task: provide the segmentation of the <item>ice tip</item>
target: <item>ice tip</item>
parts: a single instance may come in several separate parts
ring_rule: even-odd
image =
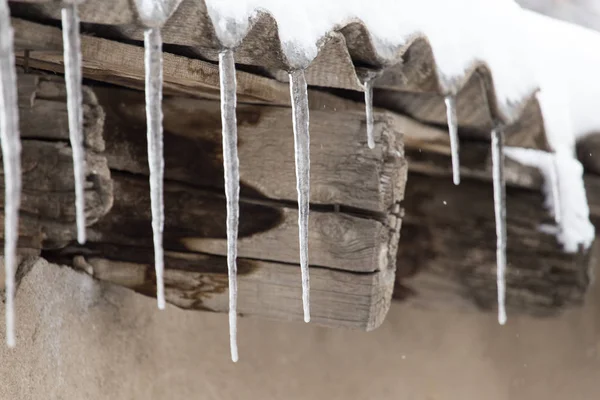
[[[304,316],[304,321],[305,323],[309,323],[311,320],[310,314],[306,314],[306,312]]]
[[[231,359],[233,363],[237,363],[239,361],[239,357],[238,354],[237,349],[232,349],[231,352]]]
[[[6,343],[7,347],[12,349],[16,347],[16,341],[14,335],[15,334],[8,334],[7,336]]]
[[[86,242],[86,235],[85,231],[79,231],[77,237],[77,241],[80,245],[84,245]]]
[[[368,141],[368,148],[370,149],[374,149],[375,147],[375,143],[373,139],[371,138],[369,138]]]
[[[164,310],[166,307],[166,303],[164,299],[165,298],[160,298],[158,299],[157,300],[157,305],[159,310]]]
[[[505,325],[507,321],[507,317],[505,312],[500,312],[498,316],[498,320],[499,324],[503,326]]]

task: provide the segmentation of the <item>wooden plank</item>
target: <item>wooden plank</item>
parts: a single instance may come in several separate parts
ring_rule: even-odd
[[[18,74],[20,123],[22,142],[22,189],[20,213],[19,242],[20,253],[29,249],[39,250],[44,247],[55,247],[57,242],[68,242],[75,239],[75,220],[72,152],[68,144],[68,127],[64,91],[64,84],[56,84],[46,81],[44,77]],[[92,92],[85,88],[83,97],[85,142],[87,146],[86,159],[86,184],[84,193],[86,202],[86,224],[91,225],[107,213],[112,204],[112,184],[106,158],[99,153],[102,148],[103,113]],[[0,208],[4,203],[4,191],[0,192]],[[3,186],[3,173],[0,179]]]
[[[312,265],[356,272],[370,272],[388,268],[388,260],[382,254],[394,253],[397,245],[394,240],[398,218],[392,215],[381,221],[367,217],[360,217],[341,212],[332,210],[312,211],[309,223],[309,258]],[[222,255],[226,255],[225,214],[225,200],[223,194],[194,188],[189,186],[166,182],[165,187],[165,219],[164,240],[166,249]],[[245,199],[240,202],[240,225],[238,251],[240,257],[298,264],[299,260],[297,210],[277,202],[254,201]],[[114,201],[110,212],[94,225],[88,228],[89,241],[152,248],[152,234],[150,224],[150,201],[147,177],[142,175],[136,176],[111,171],[114,190]]]
[[[82,65],[84,77],[143,90],[144,80],[144,47],[127,44],[86,35],[81,36]],[[29,50],[27,54],[22,51],[17,54],[17,63],[24,64],[26,55],[29,67],[63,73],[62,33],[59,28],[39,24],[15,18],[11,19],[15,33],[15,47],[19,50]],[[165,94],[179,94],[219,99],[219,82],[218,67],[214,64],[171,54],[164,53],[163,61],[164,87]],[[287,85],[258,75],[237,71],[238,97],[240,101],[255,103],[272,103],[289,105],[289,89]]]
[[[406,171],[400,134],[393,126],[389,114],[377,114],[374,132],[376,143],[376,149],[369,149],[366,144],[366,126],[363,111],[312,110],[311,115],[311,200],[312,204],[344,206],[384,215],[402,199]],[[237,108],[238,130],[238,148],[243,196],[274,199],[294,203],[297,199],[291,108],[239,104]],[[167,98],[163,101],[166,164],[165,173],[167,179],[203,187],[223,189],[223,177],[220,110],[219,102],[179,98]],[[114,88],[96,88],[95,92],[106,114],[106,127],[107,157],[111,169],[144,174],[149,174],[145,144],[145,101],[142,93]]]
[[[323,268],[311,267],[311,322],[325,326],[369,330],[375,329],[382,323],[390,305],[394,276],[393,271],[389,270],[362,274],[354,274]],[[238,312],[243,316],[257,316],[288,321],[302,321],[301,283],[298,266],[263,261],[238,258]],[[198,311],[228,312],[227,266],[225,257],[187,253],[165,252],[165,289],[167,301],[181,308]],[[112,250],[106,247],[89,247],[84,254],[80,248],[68,248],[48,256],[52,261],[73,266],[83,270],[100,280],[126,287],[148,296],[155,296],[155,276],[151,253],[144,249],[128,248],[120,246]],[[93,254],[111,254],[116,258],[106,259]]]
[[[490,310],[496,308],[496,244],[492,189],[490,184],[465,178],[456,188],[448,177],[433,177],[410,173],[404,205],[406,209],[397,262],[397,283],[412,290],[416,294],[411,300],[425,308],[445,308],[451,299],[464,299],[463,303],[473,304],[481,309]],[[509,187],[507,193],[507,225],[508,237],[507,304],[510,312],[546,316],[555,314],[564,309],[582,304],[591,280],[591,268],[595,262],[593,249],[579,254],[565,254],[553,235],[541,232],[539,225],[552,222],[544,210],[542,195],[538,192]]]
[[[491,158],[488,144],[470,140],[461,140],[461,186],[452,185],[451,155],[448,136],[445,130],[429,126],[401,117],[397,122],[404,134],[409,173],[402,236],[398,252],[396,297],[424,309],[443,309],[486,310],[495,309],[495,235],[491,178]],[[543,316],[554,315],[565,309],[582,305],[591,281],[590,271],[598,256],[598,245],[580,254],[565,254],[553,235],[543,234],[538,226],[554,223],[544,208],[541,192],[542,177],[535,168],[525,167],[507,158],[506,163],[507,191],[508,253],[507,299],[509,312]],[[592,221],[600,223],[600,178],[587,174],[585,180]]]

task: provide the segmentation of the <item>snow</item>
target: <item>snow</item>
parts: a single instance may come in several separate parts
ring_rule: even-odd
[[[139,19],[146,28],[161,28],[166,22],[177,8],[182,0],[134,0]],[[86,1],[84,0],[75,0],[78,1]]]
[[[162,60],[162,40],[159,28],[149,28],[144,31],[145,57],[145,68],[147,136],[148,159],[150,175],[149,177],[150,189],[152,222],[154,253],[157,291],[157,304],[159,309],[165,309],[164,280],[164,260],[163,239],[164,217],[164,195],[163,191],[164,169],[163,142],[162,85],[163,81]]]
[[[458,122],[456,106],[456,96],[450,95],[445,97],[446,110],[447,114],[447,121],[449,129],[449,133],[451,148],[452,165],[453,175],[453,181],[455,185],[460,185],[460,166],[459,149],[458,126]]]
[[[303,70],[296,70],[289,73],[290,89],[292,101],[293,127],[294,135],[296,170],[298,201],[298,214],[300,258],[302,285],[302,294],[305,323],[310,321],[310,302],[309,298],[310,294],[309,276],[308,255],[308,228],[309,206],[310,174],[310,156],[309,117],[307,86]]]
[[[239,194],[240,190],[239,163],[237,148],[236,89],[236,77],[233,50],[227,49],[219,53],[219,64],[221,99],[222,132],[224,175],[227,206],[227,218],[226,222],[227,236],[227,255],[229,286],[229,313],[231,357],[234,362],[238,362],[237,333],[237,267],[236,263],[239,216]]]
[[[66,81],[69,130],[70,141],[73,153],[74,180],[75,184],[77,239],[80,244],[84,244],[86,240],[86,228],[84,195],[85,173],[85,156],[83,144],[83,123],[81,57],[80,44],[79,21],[76,4],[66,4],[61,11],[64,49],[65,83]]]
[[[14,303],[16,259],[16,251],[18,236],[18,222],[21,191],[21,169],[20,160],[21,148],[18,117],[17,84],[13,43],[13,32],[10,22],[10,16],[7,1],[0,0],[0,140],[2,148],[3,164],[5,179],[5,237],[4,248],[6,320],[6,338],[8,347],[14,347],[16,342],[14,324],[15,324]]]
[[[501,128],[495,128],[491,134],[491,143],[493,170],[494,208],[495,212],[497,243],[497,290],[498,312],[498,320],[501,325],[505,324],[507,320],[505,302],[506,285],[505,281],[506,267],[506,249],[507,245],[506,240],[507,233],[506,226],[506,195],[504,169],[504,140]]]
[[[583,165],[569,153],[561,152],[554,154],[536,150],[511,147],[506,147],[505,152],[506,156],[524,165],[538,168],[545,179],[543,190],[546,195],[546,208],[551,212],[555,212],[554,196],[552,194],[552,175],[556,173],[558,190],[560,197],[559,211],[561,216],[557,224],[558,228],[555,232],[558,240],[562,245],[566,253],[574,253],[579,251],[580,247],[587,248],[591,245],[595,235],[594,227],[589,220],[589,210],[583,180]]]
[[[425,35],[430,42],[437,65],[440,80],[446,93],[455,92],[466,71],[476,62],[485,61],[491,69],[501,107],[508,116],[513,116],[513,105],[534,91],[537,86],[534,74],[526,63],[527,48],[523,46],[522,14],[519,6],[512,0],[455,0],[451,2],[436,0],[373,0],[368,2],[361,0],[307,0],[290,2],[277,0],[205,0],[219,39],[227,47],[233,47],[241,42],[250,25],[250,21],[258,10],[270,13],[276,20],[283,50],[291,67],[295,69],[306,68],[318,53],[318,42],[334,28],[360,19],[369,30],[379,56],[391,62],[397,61],[396,50],[418,35]]]

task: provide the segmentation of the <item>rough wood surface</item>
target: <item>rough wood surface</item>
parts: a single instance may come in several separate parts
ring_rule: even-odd
[[[471,179],[464,179],[458,188],[446,177],[434,177],[415,173],[410,175],[405,204],[406,211],[398,255],[397,283],[414,291],[413,302],[426,307],[447,307],[451,298],[457,303],[461,300],[483,309],[496,309],[496,242],[492,187]],[[507,305],[511,312],[525,312],[536,315],[552,315],[565,308],[582,304],[591,280],[592,251],[571,255],[563,253],[554,236],[541,232],[539,225],[552,222],[542,207],[543,201],[541,194],[523,189],[509,187],[507,204],[508,258],[507,281]]]
[[[153,295],[152,239],[143,104],[143,94],[115,88],[98,88],[99,103],[95,94],[86,89],[86,142],[88,146],[88,242],[81,246],[74,244],[75,235],[71,153],[68,144],[64,83],[57,77],[22,74],[19,80],[21,115],[28,115],[22,124],[23,140],[24,190],[22,213],[23,241],[47,259],[79,267],[83,261],[94,268],[83,268],[99,279],[111,281],[117,276],[131,283],[125,285],[144,294]],[[309,230],[311,266],[313,270],[313,312],[316,323],[372,330],[381,323],[390,304],[394,282],[395,257],[401,220],[399,202],[402,198],[406,169],[398,132],[392,131],[384,114],[377,124],[377,149],[369,153],[359,147],[364,140],[362,115],[341,113],[332,120],[325,113],[315,112],[312,116],[313,144],[321,150],[323,167],[316,156],[313,176],[318,188],[320,179],[337,192],[333,195],[316,192],[315,200],[321,199],[311,214]],[[225,211],[218,102],[209,101],[165,99],[166,150],[165,215],[164,243],[167,253],[167,274],[168,300],[181,307],[226,312],[227,291]],[[282,182],[286,179],[294,181],[291,116],[288,109],[269,106],[239,108],[241,126],[249,126],[239,131],[243,175],[239,247],[240,281],[240,309],[243,314],[289,319],[302,319],[298,258],[297,213],[293,183]],[[363,168],[352,169],[346,157],[353,152],[365,159]],[[347,136],[329,135],[339,121]],[[330,170],[348,170],[338,184]],[[256,139],[258,133],[269,137],[271,145]],[[143,280],[137,275],[130,273],[144,269]],[[56,118],[47,124],[48,115]],[[99,264],[103,272],[94,272]]]
[[[337,205],[375,213],[387,213],[403,196],[406,168],[400,149],[401,138],[394,128],[391,114],[378,114],[374,133],[377,146],[374,150],[367,148],[364,110],[351,111],[347,109],[311,110],[310,118],[311,142],[311,203],[326,206]],[[294,146],[291,108],[239,104],[236,110],[238,125],[238,146],[242,187],[241,194],[246,197],[261,197],[295,203],[297,199],[295,176]],[[219,102],[171,97],[163,101],[166,165],[166,179],[204,187],[223,189],[223,171],[221,151],[221,126]],[[98,87],[95,91],[106,114],[105,138],[107,149],[106,155],[112,169],[147,175],[148,171],[145,143],[145,102],[143,92]]]
[[[314,204],[310,228],[310,255],[319,291],[315,305],[320,324],[371,329],[383,321],[393,284],[401,211],[397,203],[403,199],[406,168],[400,137],[404,138],[411,173],[405,202],[406,222],[397,262],[396,295],[428,308],[457,304],[486,309],[495,307],[495,237],[488,143],[464,141],[461,149],[463,184],[457,188],[451,184],[450,150],[446,131],[395,114],[377,113],[376,136],[377,148],[372,152],[365,148],[364,115],[343,102],[339,110],[311,112]],[[35,233],[44,257],[79,267],[98,277],[152,296],[154,281],[151,262],[151,239],[143,101],[142,93],[111,87],[99,87],[87,96],[94,106],[86,108],[86,139],[92,155],[99,154],[110,169],[110,212],[90,221],[88,245],[74,246],[72,187],[66,188],[61,208],[35,198],[26,198],[26,207],[62,229],[51,229],[37,221],[25,228]],[[219,110],[215,101],[173,97],[165,99],[166,199],[165,245],[168,252],[169,300],[183,308],[224,311],[226,294],[216,283],[226,281],[224,265],[225,243]],[[290,110],[286,108],[240,104],[239,111],[242,178],[240,241],[240,265],[253,266],[240,280],[249,302],[243,313],[278,318],[300,318],[300,308],[296,295],[270,296],[261,291],[287,292],[299,291],[299,282],[292,283],[298,260],[296,215]],[[550,221],[542,207],[539,172],[509,162],[507,168],[509,187],[509,257],[508,298],[510,311],[546,316],[581,303],[589,283],[588,269],[592,254],[564,255],[553,237],[539,233],[538,224]],[[59,78],[24,75],[20,80],[20,105],[23,113],[29,113],[23,135],[34,140],[43,129],[49,153],[58,152],[57,143],[68,149],[63,86]],[[70,172],[59,175],[70,166],[70,156],[46,168],[42,162],[39,168],[49,176],[34,176],[30,182],[57,180],[63,186],[71,185]],[[599,192],[598,178],[587,177],[588,190]],[[57,119],[48,125],[41,117],[51,110]],[[600,207],[591,196],[591,212],[600,215]],[[54,160],[51,154],[40,159]]]
[[[451,156],[448,136],[444,130],[402,118],[396,123],[403,125],[409,176],[404,203],[405,214],[398,254],[396,297],[406,299],[419,307],[439,309],[496,309],[495,270],[496,266],[493,197],[491,182],[491,157],[487,143],[462,140],[461,145],[461,185],[457,187],[452,184]],[[565,254],[553,235],[544,233],[538,228],[543,224],[553,225],[551,217],[544,210],[541,192],[542,178],[538,171],[506,159],[508,244],[507,306],[510,312],[544,316],[553,315],[564,309],[582,304],[592,279],[591,271],[599,256],[597,244],[588,251],[577,254]],[[592,221],[597,224],[600,220],[600,177],[588,174],[585,179]]]

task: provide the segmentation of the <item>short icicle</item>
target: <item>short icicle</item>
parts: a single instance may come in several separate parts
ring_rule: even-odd
[[[225,191],[226,195],[227,215],[226,225],[227,233],[227,255],[229,286],[229,311],[230,345],[231,357],[233,362],[238,362],[237,331],[237,266],[236,262],[239,216],[239,193],[240,189],[239,176],[239,161],[237,149],[236,88],[236,75],[233,50],[225,49],[219,53],[219,65],[221,100],[222,135]]]
[[[365,109],[368,147],[371,149],[375,149],[374,132],[374,126],[373,103],[373,79],[366,79],[364,83]]]
[[[460,168],[459,149],[458,128],[458,124],[456,104],[456,97],[453,95],[449,95],[445,97],[447,117],[447,122],[449,130],[450,143],[451,147],[453,178],[454,185],[460,185]]]
[[[18,223],[21,188],[21,167],[20,162],[21,148],[18,117],[17,88],[17,81],[13,43],[13,30],[11,26],[9,8],[6,0],[0,0],[0,141],[2,149],[3,163],[5,182],[5,231],[4,254],[5,276],[6,340],[8,347],[14,347],[16,343],[15,332],[14,298],[15,286],[16,252],[18,233]]]
[[[86,240],[84,185],[85,181],[85,159],[82,128],[83,124],[82,93],[81,57],[79,23],[76,4],[70,3],[61,8],[64,56],[65,75],[67,94],[69,133],[73,156],[74,178],[75,186],[77,239],[80,244],[84,244]]]
[[[501,325],[505,324],[507,319],[505,303],[506,285],[505,281],[506,265],[506,192],[504,170],[504,139],[502,129],[498,127],[492,130],[491,137],[493,172],[494,206],[495,212],[497,243],[497,290],[498,312],[498,320]]]
[[[306,79],[303,70],[294,70],[289,73],[290,87],[292,102],[293,123],[298,201],[300,259],[302,279],[302,297],[305,323],[310,321],[310,293],[308,247],[308,228],[310,184],[310,149],[308,100]]]
[[[145,59],[145,88],[146,108],[148,159],[150,174],[149,180],[150,184],[152,222],[157,294],[158,309],[165,309],[163,232],[164,222],[164,204],[163,183],[164,171],[163,138],[162,87],[163,82],[162,59],[162,40],[159,28],[149,28],[144,31]]]
[[[550,162],[552,163],[550,170],[551,186],[552,196],[554,215],[555,222],[560,226],[562,220],[561,215],[561,199],[560,195],[559,184],[558,157],[555,153],[551,158]]]

